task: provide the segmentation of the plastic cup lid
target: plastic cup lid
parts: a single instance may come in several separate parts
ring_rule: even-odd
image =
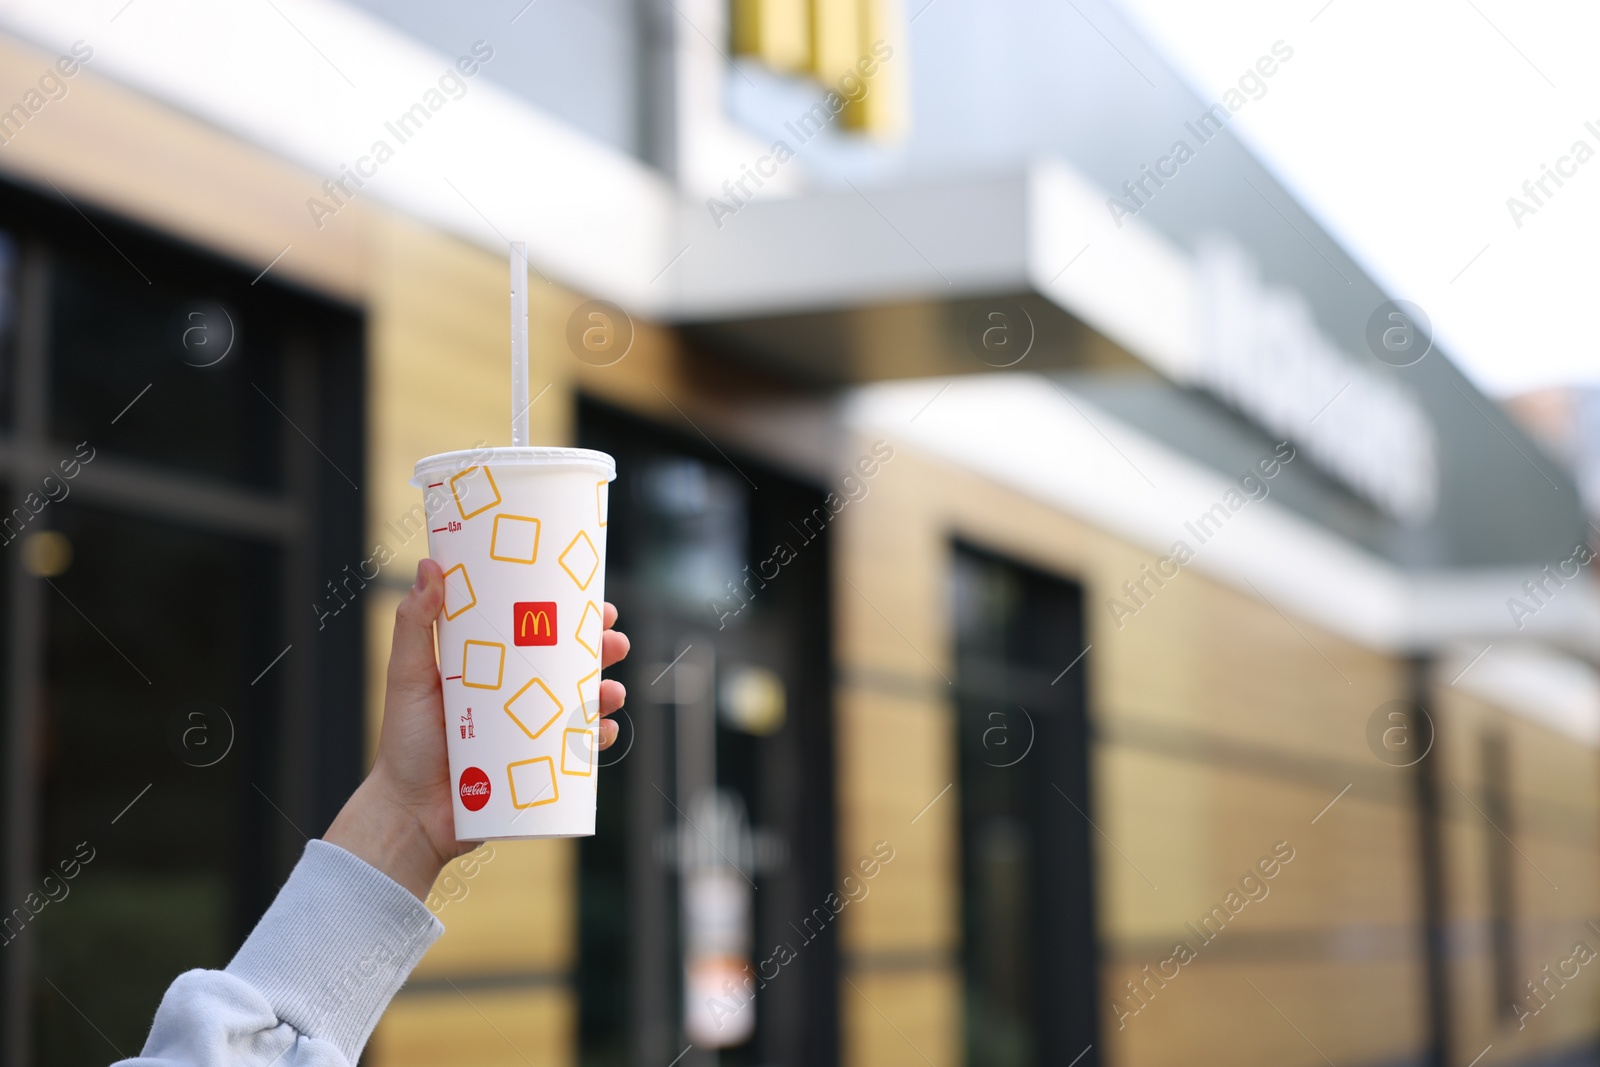
[[[410,484],[421,489],[439,475],[481,465],[493,467],[535,467],[550,471],[571,470],[592,472],[608,481],[614,480],[616,474],[615,461],[609,454],[588,449],[553,447],[486,447],[442,453],[427,457],[417,462]]]

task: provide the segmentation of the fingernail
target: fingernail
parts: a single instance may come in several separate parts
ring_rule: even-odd
[[[425,573],[423,561],[419,561],[417,568],[414,590],[420,591],[425,584]]]

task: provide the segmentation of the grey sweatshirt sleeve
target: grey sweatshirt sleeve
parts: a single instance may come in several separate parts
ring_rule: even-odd
[[[443,925],[408,891],[346,850],[314,839],[277,897],[225,971],[191,971],[181,975],[165,993],[141,1057],[123,1062],[138,1067],[293,1067],[349,1067],[354,1064],[383,1011],[429,946],[443,933]]]

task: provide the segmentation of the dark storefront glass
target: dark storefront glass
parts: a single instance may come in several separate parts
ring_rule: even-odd
[[[971,548],[955,549],[952,580],[958,694],[963,946],[967,1064],[971,1067],[1042,1067],[1047,1064],[1095,1065],[1097,982],[1093,908],[1081,593],[1075,585]]]
[[[580,841],[580,1062],[585,1067],[657,1067],[683,1054],[680,1067],[820,1067],[837,1062],[836,931],[802,926],[834,888],[833,815],[826,532],[803,541],[793,527],[822,505],[823,494],[741,456],[737,468],[710,447],[602,406],[580,406],[580,442],[615,455],[620,475],[612,487],[607,589],[634,647],[615,674],[629,689],[619,740],[605,757],[596,836]],[[714,1052],[701,1041],[686,1053],[685,1009],[705,1010],[709,991],[720,1006],[706,1018],[726,1047]],[[721,982],[764,964],[770,980],[753,996],[726,992]],[[781,541],[797,549],[789,563],[764,567],[769,579],[745,582]],[[780,941],[797,950],[787,963],[768,962]]]
[[[358,317],[103,216],[92,222],[67,203],[0,186],[0,455],[4,628],[4,971],[0,1063],[48,1065],[106,1061],[138,1053],[163,990],[184,969],[223,966],[282,881],[308,836],[320,834],[360,773],[361,613],[345,613],[318,632],[313,605],[322,582],[360,554],[361,338]]]

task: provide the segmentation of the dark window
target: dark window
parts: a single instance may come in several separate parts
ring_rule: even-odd
[[[580,442],[615,455],[619,473],[611,494],[607,587],[634,650],[616,674],[628,688],[628,709],[617,744],[603,759],[596,836],[580,842],[580,1063],[585,1067],[661,1067],[686,1049],[686,1011],[703,1011],[727,1047],[688,1052],[683,1067],[819,1067],[836,1063],[836,931],[813,915],[835,891],[826,529],[807,538],[791,526],[821,507],[823,494],[741,456],[737,468],[700,440],[673,434],[597,404],[580,405]],[[738,979],[743,966],[770,978],[750,998]],[[794,549],[787,563],[771,562],[779,542]],[[774,959],[780,942],[793,949],[793,959]]]
[[[1095,1065],[1098,993],[1093,906],[1081,591],[1074,584],[964,546],[954,552],[952,591],[956,642],[966,1053],[969,1067],[1031,1067],[1048,1064]]]
[[[320,835],[361,772],[361,610],[331,612],[327,585],[362,559],[361,328],[358,316],[125,224],[64,200],[0,186],[0,562],[4,577],[4,891],[2,1063],[48,1065],[105,1061],[139,1052],[163,990],[184,969],[223,966],[272,897],[309,835]]]

